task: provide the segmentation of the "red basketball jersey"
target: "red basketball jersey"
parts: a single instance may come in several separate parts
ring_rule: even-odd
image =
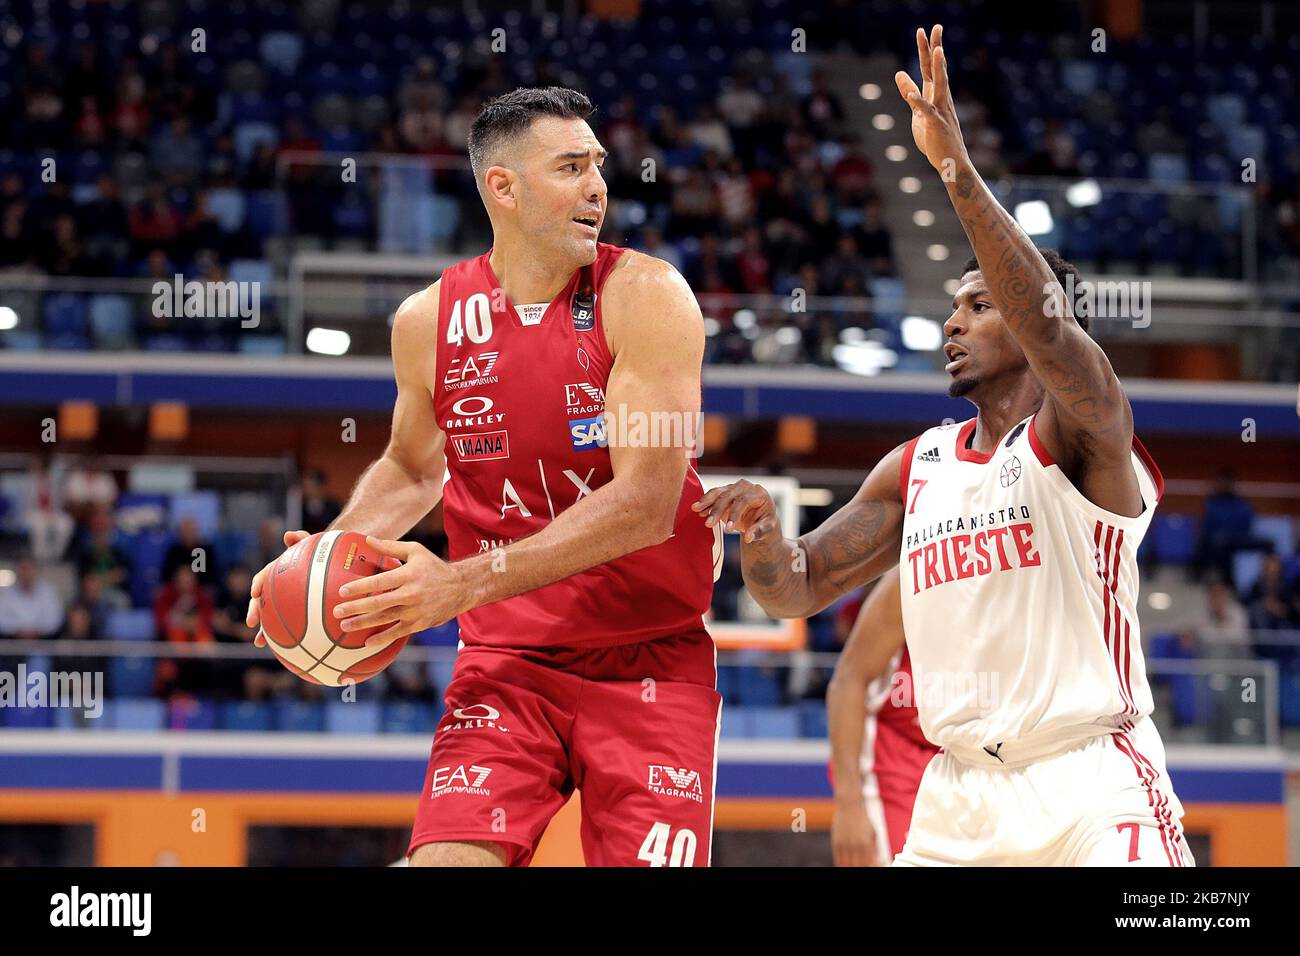
[[[452,561],[497,549],[534,533],[613,478],[604,425],[605,391],[612,362],[602,323],[601,288],[625,250],[600,243],[595,263],[577,270],[567,286],[549,303],[514,305],[505,294],[491,268],[488,253],[448,268],[441,277],[434,410],[447,439],[444,521]],[[689,461],[671,537],[663,542],[516,597],[482,606],[459,616],[464,643],[519,647],[621,645],[699,630],[710,602],[715,562],[715,534],[690,507],[703,494],[698,475]]]

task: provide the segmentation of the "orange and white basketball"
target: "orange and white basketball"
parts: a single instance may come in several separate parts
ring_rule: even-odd
[[[364,534],[335,530],[315,534],[290,547],[275,563],[260,596],[261,625],[269,646],[284,666],[305,680],[329,686],[363,682],[384,670],[406,645],[406,636],[379,650],[364,647],[366,639],[387,627],[345,632],[333,609],[342,602],[338,589],[347,582],[401,566],[399,561],[369,548]]]

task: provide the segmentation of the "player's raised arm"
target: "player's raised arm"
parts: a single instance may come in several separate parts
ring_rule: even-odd
[[[1104,352],[1073,319],[1072,306],[1051,269],[1011,214],[1002,207],[972,164],[964,144],[949,87],[941,26],[935,26],[930,37],[918,28],[917,43],[923,82],[921,90],[905,72],[896,73],[897,86],[912,111],[912,133],[918,146],[942,176],[950,198],[976,256],[991,299],[1047,393],[1038,430],[1050,453],[1082,448],[1089,456],[1122,462],[1126,469],[1133,432],[1131,407]]]
[[[869,821],[863,791],[862,761],[867,710],[866,694],[870,684],[885,673],[893,656],[904,644],[899,572],[896,567],[884,575],[872,590],[860,611],[838,660],[826,696],[835,802],[832,826],[832,848],[837,866],[872,866],[877,860],[874,830]]]
[[[876,578],[898,563],[903,515],[900,474],[905,445],[900,445],[878,463],[853,498],[818,528],[794,542],[783,537],[772,498],[762,487],[743,480],[708,491],[694,506],[710,527],[721,523],[725,529],[741,533],[742,573],[746,586],[767,614],[779,618],[802,618],[817,613],[841,595]]]

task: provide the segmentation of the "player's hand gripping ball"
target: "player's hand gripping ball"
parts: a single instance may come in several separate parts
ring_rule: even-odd
[[[265,642],[284,666],[306,681],[332,686],[363,682],[384,670],[407,643],[406,635],[380,648],[364,646],[367,639],[387,628],[383,626],[359,630],[344,630],[333,609],[345,600],[338,594],[341,585],[401,566],[399,561],[372,548],[362,533],[328,530],[299,540],[268,568],[258,598],[258,615]]]

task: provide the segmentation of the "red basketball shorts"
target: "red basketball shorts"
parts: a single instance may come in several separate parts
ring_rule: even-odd
[[[461,649],[445,698],[446,712],[438,725],[408,853],[430,842],[495,841],[508,851],[510,865],[527,865],[549,821],[577,787],[582,797],[581,841],[588,866],[706,866],[710,862],[714,784],[721,696],[716,690],[716,658],[712,638],[702,631],[619,647],[507,649],[474,645]]]

